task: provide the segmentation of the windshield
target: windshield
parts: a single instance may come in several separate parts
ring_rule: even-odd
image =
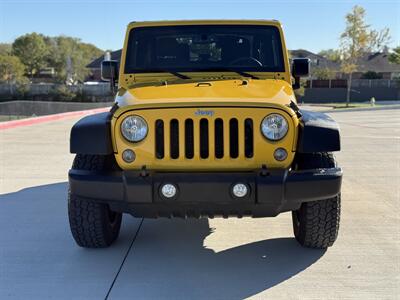
[[[130,31],[126,56],[125,73],[168,72],[229,71],[256,72],[284,72],[284,67],[281,40],[278,28],[274,26],[244,25],[185,25],[183,26],[166,26],[134,28]]]

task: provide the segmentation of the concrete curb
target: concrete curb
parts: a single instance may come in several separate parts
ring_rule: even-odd
[[[2,122],[0,124],[0,130],[10,129],[13,128],[32,125],[42,123],[54,121],[71,118],[79,116],[84,116],[96,113],[105,112],[109,110],[109,106],[104,108],[93,109],[78,111],[68,112],[38,117],[10,121]]]
[[[351,112],[370,111],[383,110],[387,110],[400,109],[400,105],[384,105],[386,106],[374,107],[356,108],[348,108],[336,109],[322,110],[318,112],[327,113],[336,113]]]

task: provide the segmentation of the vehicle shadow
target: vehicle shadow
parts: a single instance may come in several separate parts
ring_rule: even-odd
[[[193,220],[171,220],[159,219],[157,220],[145,220],[126,262],[112,290],[110,299],[118,299],[133,293],[143,299],[157,299],[161,298],[174,299],[242,299],[257,294],[282,282],[303,271],[319,259],[326,252],[322,250],[305,249],[298,245],[294,238],[282,238],[263,240],[216,252],[204,246],[204,241],[213,231],[210,227],[207,219]],[[230,231],[224,238],[228,239],[236,232]],[[245,234],[245,228],[240,228],[241,234]]]
[[[233,234],[246,234],[246,226],[235,223],[235,227],[219,235],[220,241],[213,239],[212,244],[208,238],[216,231],[210,227],[208,219],[193,220],[168,219],[145,220],[143,224],[110,294],[110,298],[124,299],[128,295],[136,295],[140,299],[179,298],[202,299],[241,299],[257,294],[278,284],[305,270],[323,255],[325,251],[305,249],[299,246],[293,238],[266,239],[226,249]],[[66,200],[67,184],[63,182],[24,189],[18,192],[0,195],[0,298],[27,298],[31,297],[44,298],[51,296],[55,298],[94,299],[104,298],[138,228],[141,220],[125,215],[120,237],[112,247],[105,249],[83,249],[76,246],[69,231]],[[227,250],[217,252],[209,248],[219,243]]]
[[[140,219],[125,218],[119,239],[108,249],[82,249],[75,244],[69,229],[67,210],[67,182],[25,188],[16,192],[0,194],[0,299],[104,299],[127,251],[134,235],[140,225]]]

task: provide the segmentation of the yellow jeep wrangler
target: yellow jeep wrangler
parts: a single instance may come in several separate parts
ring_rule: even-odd
[[[294,234],[300,245],[316,248],[328,248],[336,239],[339,225],[342,170],[337,165],[332,152],[340,150],[339,126],[327,115],[298,109],[293,90],[299,87],[300,77],[309,74],[309,60],[302,58],[289,60],[281,25],[278,21],[249,20],[133,22],[128,25],[121,61],[102,61],[102,77],[116,87],[115,104],[109,112],[87,116],[76,123],[71,130],[70,151],[76,154],[69,176],[69,195],[68,206],[71,231],[78,245],[84,247],[107,247],[118,237],[123,212],[141,218],[174,217],[271,217],[283,212],[292,211]]]

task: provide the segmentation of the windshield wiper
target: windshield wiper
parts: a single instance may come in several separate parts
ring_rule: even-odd
[[[159,70],[163,72],[167,72],[181,79],[192,79],[189,76],[182,74],[178,72],[167,70]]]
[[[171,73],[171,74],[176,76],[177,77],[181,79],[191,79],[190,77],[184,74],[172,71],[167,71],[165,72]]]
[[[256,76],[246,72],[244,72],[237,70],[232,70],[228,69],[230,70],[227,69],[227,71],[229,71],[237,73],[240,75],[244,77],[249,77],[253,79],[260,79],[260,78]]]
[[[198,70],[201,71],[220,72],[225,72],[223,71],[233,72],[238,74],[243,77],[248,77],[254,79],[260,79],[260,78],[256,76],[249,73],[234,69],[230,68],[222,67],[223,68],[217,67],[219,68],[208,68]]]
[[[191,79],[189,76],[182,74],[178,72],[173,71],[166,69],[161,69],[155,68],[157,69],[139,69],[135,70],[135,72],[140,73],[169,73],[181,79]]]

